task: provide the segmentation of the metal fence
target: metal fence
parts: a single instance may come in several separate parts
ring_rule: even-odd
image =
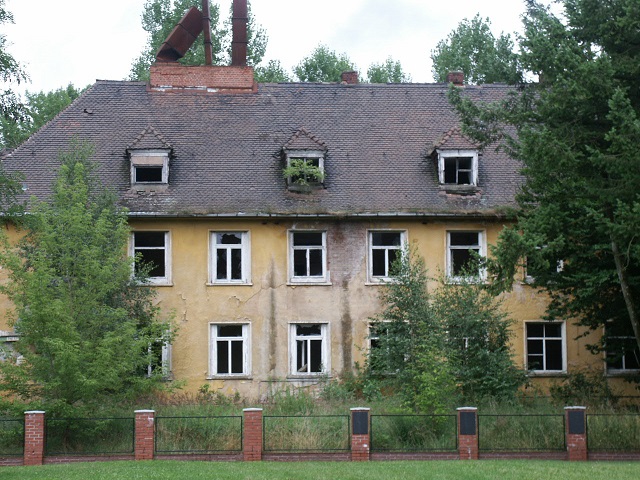
[[[45,432],[45,455],[53,455],[57,454],[72,455],[128,454],[132,454],[134,450],[134,418],[64,418],[62,419],[46,419]]]
[[[478,439],[480,451],[561,451],[566,450],[564,414],[497,414],[495,415],[478,415]]]
[[[588,450],[593,451],[640,451],[640,413],[630,414],[587,414]]]
[[[371,415],[371,451],[408,452],[457,451],[457,415],[397,415]]]
[[[325,452],[350,451],[350,415],[324,415],[322,416],[263,416],[263,451],[268,452]]]
[[[197,417],[156,417],[155,429],[155,453],[187,454],[194,453],[232,453],[241,452],[243,447],[243,416],[201,416]]]
[[[24,419],[0,419],[0,456],[20,456],[24,454]]]

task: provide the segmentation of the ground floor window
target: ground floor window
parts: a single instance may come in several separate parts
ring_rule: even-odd
[[[327,324],[292,324],[290,327],[290,352],[291,374],[295,375],[318,374],[329,372],[328,354]]]
[[[630,372],[637,372],[640,368],[640,351],[632,329],[630,325],[607,325],[605,328],[605,335],[604,342],[606,357],[607,372],[612,374]]]
[[[211,360],[210,371],[212,375],[217,376],[249,375],[249,324],[228,324],[211,324]]]
[[[565,349],[565,324],[562,322],[529,322],[525,324],[526,332],[526,350],[527,370],[534,372],[560,372],[566,370]]]

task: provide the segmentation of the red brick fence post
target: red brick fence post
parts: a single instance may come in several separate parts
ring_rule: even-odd
[[[573,461],[584,461],[588,460],[587,443],[586,416],[586,407],[582,406],[572,406],[570,407],[565,407],[565,420],[566,442],[568,454],[568,460]]]
[[[478,429],[477,407],[462,407],[457,409],[458,437],[458,442],[459,458],[462,460],[476,460],[479,458]]]
[[[25,411],[24,457],[23,465],[42,465],[43,463],[45,440],[45,411]]]
[[[134,442],[135,460],[153,460],[154,456],[155,440],[155,410],[135,410],[135,440]]]
[[[243,455],[244,461],[262,461],[263,433],[263,409],[259,408],[247,408],[243,410],[244,415],[243,436]]]
[[[351,461],[370,461],[370,408],[360,407],[350,408],[351,414]]]

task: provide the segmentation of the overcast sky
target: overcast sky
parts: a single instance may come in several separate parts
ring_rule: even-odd
[[[524,0],[319,0],[252,0],[252,10],[258,22],[266,29],[269,39],[265,59],[278,59],[288,71],[321,43],[340,53],[346,53],[364,75],[371,62],[381,63],[390,56],[399,61],[414,82],[432,82],[430,52],[464,18],[471,19],[476,13],[490,18],[494,34],[521,30],[520,16],[524,10]],[[104,3],[84,0],[5,0],[5,8],[14,15],[15,24],[0,26],[0,33],[5,34],[10,44],[9,51],[25,67],[32,80],[26,87],[31,92],[55,90],[71,83],[78,87],[89,85],[97,79],[120,80],[128,76],[131,64],[145,46],[146,34],[141,26],[141,16],[146,0],[110,0]],[[220,0],[222,15],[229,11],[231,0]]]

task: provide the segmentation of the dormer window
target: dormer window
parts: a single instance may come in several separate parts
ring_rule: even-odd
[[[439,184],[446,186],[478,186],[478,154],[476,150],[459,150],[437,150],[438,159]]]
[[[131,161],[131,184],[168,184],[169,159],[168,152],[162,151],[145,151],[143,152],[132,152],[130,157]]]
[[[308,189],[322,186],[325,178],[324,161],[324,154],[320,151],[299,151],[291,150],[286,152],[286,166],[283,172],[287,185],[290,190]]]

